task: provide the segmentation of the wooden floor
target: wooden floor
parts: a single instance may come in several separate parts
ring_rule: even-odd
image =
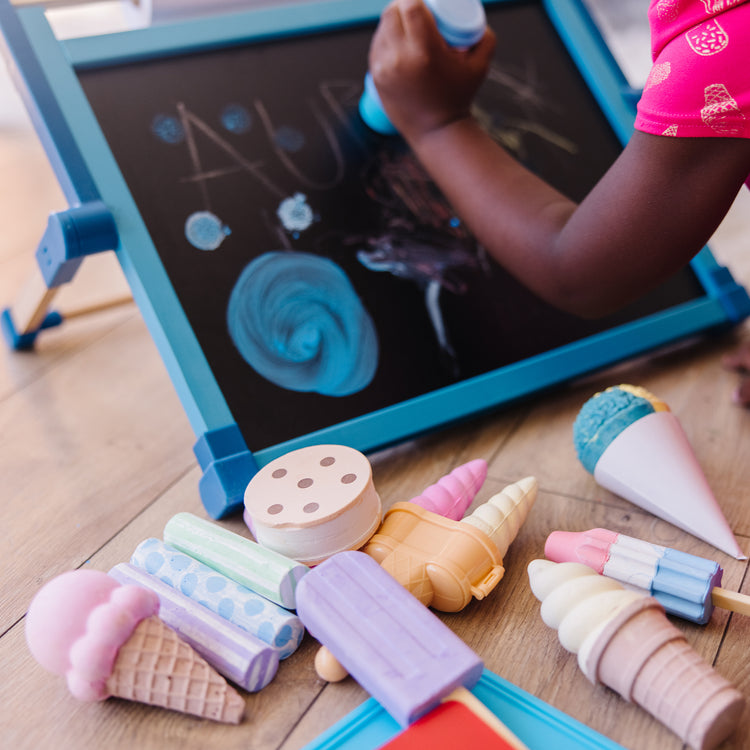
[[[197,489],[200,472],[192,453],[193,433],[137,309],[131,306],[76,319],[41,336],[33,353],[13,353],[0,346],[0,748],[125,750],[231,748],[297,750],[364,700],[366,695],[352,680],[325,686],[312,669],[316,644],[308,635],[299,651],[282,663],[275,681],[260,693],[247,696],[247,717],[239,727],[228,727],[118,700],[83,704],[70,697],[62,679],[48,675],[32,660],[24,641],[24,614],[32,596],[45,581],[66,570],[87,566],[103,570],[127,559],[140,540],[161,534],[166,520],[184,509],[204,516]],[[539,617],[539,605],[529,590],[526,564],[541,555],[549,531],[602,526],[718,560],[725,570],[724,587],[750,594],[748,563],[737,561],[600,489],[575,459],[571,437],[572,422],[583,401],[599,389],[622,381],[644,385],[669,403],[681,421],[742,548],[750,552],[750,414],[731,404],[737,377],[720,369],[719,358],[747,334],[741,330],[645,358],[535,398],[527,403],[372,456],[375,483],[385,505],[411,497],[462,462],[480,456],[489,462],[489,476],[476,501],[481,503],[505,485],[532,473],[540,482],[539,499],[505,559],[506,575],[491,596],[443,619],[481,655],[489,669],[632,750],[677,750],[681,741],[642,711],[604,688],[591,685]],[[46,160],[28,124],[0,127],[0,306],[10,305],[33,270],[33,253],[50,211],[66,207]],[[717,610],[707,627],[675,621],[695,649],[750,699],[750,618]],[[750,201],[744,193],[713,244],[714,253],[745,283],[750,283]],[[63,309],[116,296],[125,288],[114,260],[110,257],[89,261],[59,299]],[[726,750],[750,749],[750,708],[733,738],[722,746]],[[226,527],[247,534],[239,518],[224,523]]]

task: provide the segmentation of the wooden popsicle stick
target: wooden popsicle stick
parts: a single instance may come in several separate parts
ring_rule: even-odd
[[[69,310],[59,310],[64,320],[68,320],[74,318],[105,311],[117,307],[126,305],[134,302],[132,295],[124,295],[111,299]]]
[[[713,587],[711,595],[714,606],[731,611],[746,615],[750,615],[750,596],[719,587]]]
[[[19,293],[18,298],[12,308],[12,315],[16,331],[20,336],[37,331],[40,327],[49,310],[51,303],[58,291],[57,287],[47,288],[41,273],[35,272],[29,277]]]
[[[50,309],[52,302],[61,287],[47,287],[40,273],[33,273],[27,280],[11,309],[15,329],[19,336],[36,332],[42,325]],[[131,295],[125,294],[110,299],[69,310],[62,310],[58,311],[63,320],[67,320],[103,311],[134,302]]]
[[[465,706],[491,729],[502,738],[507,745],[515,750],[528,750],[528,747],[520,741],[496,715],[488,708],[472,693],[466,687],[458,687],[442,701],[444,702],[455,701],[460,703]]]

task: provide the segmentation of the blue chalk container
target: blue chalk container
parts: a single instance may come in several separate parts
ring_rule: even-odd
[[[486,26],[486,16],[481,0],[424,0],[425,4],[433,14],[441,34],[450,45],[459,49],[466,49],[477,43],[483,37]],[[373,130],[384,135],[392,135],[398,133],[385,113],[370,72],[365,75],[364,92],[359,103],[359,112],[364,122]]]

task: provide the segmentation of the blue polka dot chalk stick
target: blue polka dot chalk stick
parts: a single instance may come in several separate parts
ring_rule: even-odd
[[[164,542],[193,557],[244,586],[285,608],[296,609],[295,594],[297,583],[310,570],[307,566],[264,547],[251,539],[239,535],[187,512],[176,514],[169,520],[164,529]]]
[[[297,650],[304,634],[304,627],[296,615],[190,556],[152,537],[139,544],[131,558],[131,563],[215,613],[231,623],[277,649],[282,660]]]
[[[109,571],[109,575],[124,585],[137,585],[154,592],[159,597],[159,617],[223,676],[250,692],[256,692],[267,686],[277,673],[279,662],[279,652],[253,635],[244,631],[149,573],[128,563],[120,563]]]

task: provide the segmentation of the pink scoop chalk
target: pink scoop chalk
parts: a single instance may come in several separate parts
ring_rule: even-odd
[[[570,561],[579,561],[603,575],[605,565],[609,557],[610,546],[615,543],[620,535],[606,529],[597,528],[587,531],[585,535],[580,532],[555,531],[548,536],[545,544],[544,553],[546,558],[555,562]]]
[[[487,477],[487,462],[483,459],[475,459],[456,468],[447,475],[425,489],[419,496],[413,498],[409,501],[427,510],[455,521],[461,520],[465,512],[472,502]]]
[[[159,601],[155,593],[137,586],[122,586],[104,572],[92,570],[77,570],[64,573],[48,582],[36,595],[30,604],[25,623],[26,640],[32,654],[42,667],[53,673],[65,676],[71,693],[81,701],[103,700],[109,696],[105,684],[110,675],[119,649],[129,638],[140,621],[158,613]]]

